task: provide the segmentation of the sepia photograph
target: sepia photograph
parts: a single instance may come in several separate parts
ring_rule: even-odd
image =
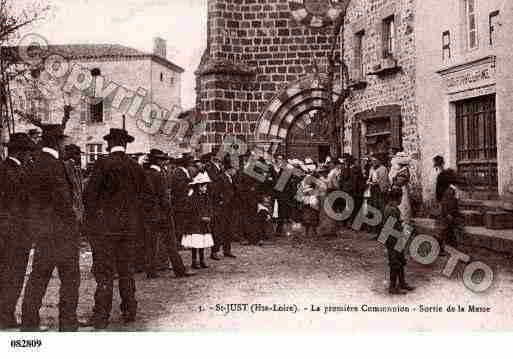
[[[513,329],[513,200],[513,1],[499,0],[0,0],[0,342],[12,351],[44,348],[46,333],[79,332],[77,341],[93,333],[125,335],[142,332],[175,335],[182,333],[373,333],[507,332]]]

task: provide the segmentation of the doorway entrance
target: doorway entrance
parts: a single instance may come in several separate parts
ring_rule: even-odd
[[[457,164],[458,172],[467,179],[468,189],[473,192],[480,192],[484,195],[494,197],[498,195],[497,139],[496,126],[496,118],[495,95],[490,95],[461,101],[455,103],[456,115],[456,132]]]
[[[285,154],[287,158],[295,158],[303,160],[306,158],[310,158],[316,162],[324,162],[329,155],[330,151],[328,132],[328,123],[324,112],[319,110],[314,110],[298,118],[290,130],[285,145]]]

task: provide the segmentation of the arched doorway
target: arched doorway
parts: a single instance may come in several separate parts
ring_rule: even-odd
[[[322,161],[329,152],[328,133],[327,129],[328,125],[326,112],[330,107],[330,100],[329,96],[333,96],[332,100],[336,101],[339,95],[340,87],[335,86],[334,93],[330,94],[326,89],[327,77],[321,74],[315,74],[303,78],[290,84],[273,99],[269,103],[261,114],[259,119],[255,137],[260,147],[272,154],[280,153],[290,158],[294,157],[301,158],[309,157],[313,159]]]
[[[298,159],[311,158],[315,161],[322,162],[329,156],[330,152],[328,125],[326,112],[322,110],[313,110],[305,114],[296,120],[289,130],[288,135],[284,143],[280,145],[277,152],[289,158],[296,158]]]

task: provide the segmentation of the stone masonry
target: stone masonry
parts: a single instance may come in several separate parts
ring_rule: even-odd
[[[321,72],[325,66],[331,40],[331,28],[313,29],[298,23],[291,15],[288,0],[209,0],[208,45],[197,73],[198,77],[197,100],[198,109],[206,116],[206,130],[203,142],[214,146],[220,144],[226,134],[232,134],[250,142],[254,137],[259,115],[269,101],[291,82],[299,79],[313,72],[315,58]]]

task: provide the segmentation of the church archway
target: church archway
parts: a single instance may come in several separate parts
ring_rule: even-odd
[[[308,126],[308,118],[312,118],[312,114],[322,114],[330,107],[330,96],[333,96],[332,100],[336,101],[339,95],[340,87],[335,86],[335,92],[331,94],[326,90],[327,77],[325,75],[315,74],[300,79],[291,83],[271,100],[261,114],[259,118],[255,137],[260,147],[273,154],[279,149],[283,154],[283,146],[288,144],[287,140],[291,131],[294,126]],[[320,117],[318,115],[316,120],[325,121],[325,117]],[[303,122],[298,124],[298,120]]]

